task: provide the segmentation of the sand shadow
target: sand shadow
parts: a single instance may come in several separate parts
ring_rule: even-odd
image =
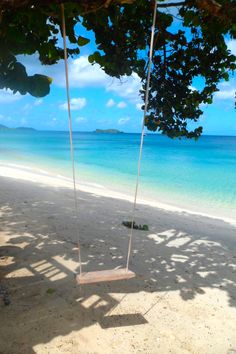
[[[64,336],[97,323],[104,329],[123,326],[143,325],[147,322],[145,315],[158,305],[159,299],[168,292],[177,291],[182,300],[187,301],[204,294],[204,288],[217,288],[227,293],[230,306],[236,307],[236,257],[235,228],[224,222],[197,216],[193,218],[183,213],[174,218],[170,212],[155,209],[145,206],[139,206],[137,213],[138,221],[150,224],[150,232],[135,231],[131,267],[138,275],[134,280],[95,284],[80,288],[75,284],[74,275],[78,270],[77,237],[77,225],[73,216],[73,201],[71,191],[66,189],[58,190],[20,181],[16,189],[8,192],[14,194],[14,205],[1,197],[1,209],[3,216],[2,230],[9,239],[0,249],[1,285],[8,289],[12,304],[0,308],[5,325],[0,331],[0,337],[4,352],[9,354],[16,343],[21,353],[34,353],[34,347],[41,343],[47,343],[58,336]],[[125,201],[121,204],[115,200],[103,197],[97,198],[95,206],[93,196],[81,192],[80,217],[80,235],[86,271],[117,267],[125,263],[126,257],[125,250],[128,240],[128,231],[121,224],[130,212],[130,203]],[[143,312],[133,308],[133,313],[115,313],[124,300],[123,295],[137,294],[143,291],[157,294],[157,300]],[[16,196],[19,190],[30,191],[30,199],[21,200]],[[156,222],[151,224],[149,220],[152,213],[156,213]],[[101,216],[97,222],[97,210],[101,211]],[[111,200],[115,208],[108,209]],[[29,212],[31,216],[30,224],[27,218]],[[16,333],[13,329],[14,325],[18,326]],[[37,327],[42,329],[37,333]],[[105,222],[109,218],[109,225]]]

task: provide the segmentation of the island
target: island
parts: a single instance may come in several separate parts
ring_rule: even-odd
[[[106,133],[117,134],[121,134],[122,132],[122,134],[125,132],[120,131],[117,129],[97,129],[93,132],[98,133]]]
[[[8,130],[10,129],[6,126],[2,124],[0,124],[0,131],[3,130]]]
[[[15,129],[15,130],[26,131],[36,131],[36,129],[29,127],[18,127],[16,128]]]
[[[20,131],[36,131],[36,129],[29,127],[22,127],[10,128],[2,124],[0,124],[0,131],[4,131],[8,130],[7,131],[11,130],[12,132],[12,130],[15,131],[15,130]]]

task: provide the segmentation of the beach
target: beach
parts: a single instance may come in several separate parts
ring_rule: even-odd
[[[236,125],[235,120],[236,96],[236,0],[156,1],[113,0],[95,1],[60,1],[0,0],[0,166],[0,354],[236,354]]]
[[[1,207],[0,252],[1,278],[0,297],[11,303],[0,302],[0,352],[5,354],[12,353],[83,353],[206,353],[219,354],[236,352],[236,227],[232,218],[210,216],[161,203],[153,203],[138,199],[135,220],[138,224],[148,224],[149,231],[134,230],[132,253],[130,268],[137,275],[132,280],[78,286],[75,281],[75,275],[79,270],[77,245],[79,233],[84,271],[111,269],[126,265],[129,230],[122,225],[122,221],[131,219],[132,197],[94,184],[78,185],[79,220],[75,219],[72,183],[69,179],[61,178],[52,174],[2,163],[0,171],[0,193]]]

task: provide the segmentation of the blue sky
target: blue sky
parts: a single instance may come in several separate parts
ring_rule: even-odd
[[[73,126],[74,130],[83,131],[92,131],[98,128],[116,128],[126,132],[140,132],[143,114],[140,109],[141,101],[139,96],[140,80],[136,74],[118,80],[107,76],[98,65],[91,66],[87,60],[87,56],[94,51],[94,46],[93,34],[88,34],[92,42],[83,48],[79,57],[69,61],[69,67]],[[53,66],[41,66],[36,55],[30,57],[22,56],[18,59],[25,64],[28,74],[42,73],[54,78],[50,93],[46,98],[38,99],[34,98],[29,95],[23,96],[18,94],[14,95],[9,91],[0,90],[0,123],[10,127],[27,126],[43,130],[67,130],[68,125],[67,120],[66,99],[64,69],[64,62],[62,61]],[[223,135],[236,135],[236,112],[234,108],[236,85],[236,78],[232,77],[229,82],[220,84],[220,91],[215,94],[213,105],[203,107],[204,114],[200,122],[204,129],[204,134]],[[236,40],[228,40],[228,46],[236,56]],[[83,29],[78,28],[78,32],[82,35],[86,35]]]

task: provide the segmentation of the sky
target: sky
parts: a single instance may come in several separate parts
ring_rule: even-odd
[[[82,48],[80,55],[76,58],[69,60],[69,70],[71,105],[73,125],[74,131],[93,131],[98,128],[103,129],[115,128],[125,132],[140,132],[143,115],[141,108],[142,102],[139,96],[140,80],[136,73],[129,77],[124,77],[120,80],[107,76],[97,64],[93,65],[89,64],[87,58],[95,49],[93,33],[85,33],[84,28],[78,27],[76,32],[91,39],[90,44]],[[0,123],[12,127],[25,126],[43,130],[68,130],[64,66],[63,60],[52,66],[41,66],[36,54],[32,56],[20,56],[18,60],[25,65],[29,75],[37,74],[44,74],[53,78],[50,94],[43,98],[35,98],[29,95],[22,96],[18,94],[13,95],[11,91],[0,90]],[[236,77],[232,77],[229,82],[222,82],[219,86],[220,91],[215,94],[213,104],[202,108],[204,113],[199,122],[203,127],[203,133],[209,135],[227,135],[236,136],[236,114],[235,105]],[[236,40],[228,40],[227,45],[236,56]]]

